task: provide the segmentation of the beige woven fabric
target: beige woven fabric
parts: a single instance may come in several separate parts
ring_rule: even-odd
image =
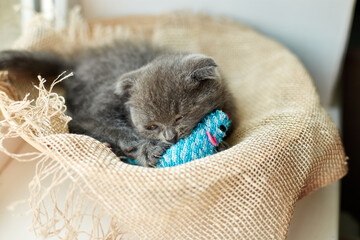
[[[39,85],[40,95],[34,100],[14,101],[7,97],[22,99],[28,80],[3,73],[0,91],[0,106],[6,121],[1,122],[2,129],[8,127],[8,133],[1,138],[20,136],[40,151],[29,156],[12,155],[20,159],[32,157],[40,159],[34,179],[30,184],[31,196],[29,201],[34,215],[34,232],[43,237],[57,236],[63,239],[75,239],[84,233],[80,223],[88,216],[93,225],[87,234],[94,239],[115,239],[128,232],[141,239],[285,239],[296,200],[344,176],[347,170],[344,152],[338,131],[322,107],[311,79],[299,60],[281,45],[240,24],[224,19],[214,19],[204,16],[182,14],[178,15],[121,19],[117,26],[89,28],[76,13],[71,16],[70,27],[60,32],[53,29],[39,17],[32,22],[32,26],[15,44],[15,48],[42,49],[68,54],[83,46],[100,44],[115,38],[146,38],[157,44],[188,51],[203,53],[214,57],[219,65],[234,96],[236,108],[231,114],[237,121],[233,124],[234,130],[230,137],[231,149],[174,168],[152,169],[128,165],[120,162],[110,150],[92,138],[68,133],[64,99]],[[51,178],[50,185],[44,185],[45,178]],[[108,217],[108,222],[101,222],[102,217]]]

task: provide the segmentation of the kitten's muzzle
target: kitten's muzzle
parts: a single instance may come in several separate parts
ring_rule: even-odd
[[[172,139],[168,139],[170,140],[166,139],[166,141],[172,144],[175,144],[177,141],[177,137],[176,136]]]
[[[163,133],[165,141],[169,143],[174,144],[176,143],[178,139],[177,134],[174,130],[170,129],[166,129],[168,130],[164,130],[166,131]]]

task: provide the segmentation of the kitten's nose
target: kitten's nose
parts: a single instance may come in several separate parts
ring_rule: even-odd
[[[177,142],[177,137],[176,136],[172,139],[166,139],[167,142],[174,144]]]
[[[177,142],[177,133],[174,131],[169,129],[164,132],[164,137],[167,142],[174,144]]]

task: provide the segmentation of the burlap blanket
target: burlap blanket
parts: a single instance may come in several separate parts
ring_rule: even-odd
[[[237,121],[233,124],[234,130],[229,139],[232,148],[211,156],[176,167],[160,169],[152,169],[128,165],[122,162],[101,143],[89,137],[68,133],[64,99],[43,84],[43,78],[35,89],[22,75],[2,73],[0,89],[0,106],[5,120],[1,122],[2,138],[21,136],[40,152],[19,155],[7,152],[14,157],[22,160],[27,159],[39,161],[34,179],[30,184],[31,195],[29,201],[34,217],[33,229],[37,235],[45,237],[57,236],[62,239],[74,239],[86,233],[93,239],[117,239],[125,233],[144,239],[285,239],[296,201],[308,194],[344,176],[347,170],[343,147],[336,127],[322,107],[310,76],[296,57],[281,45],[242,25],[226,19],[188,14],[178,14],[150,17],[123,18],[107,27],[95,25],[88,26],[75,10],[70,17],[69,27],[60,31],[54,29],[41,16],[36,17],[13,47],[33,50],[46,50],[70,55],[80,48],[105,43],[115,38],[126,39],[145,38],[157,44],[177,49],[206,54],[215,58],[234,96],[236,110],[233,115]],[[80,223],[89,223],[92,227],[86,231]],[[25,96],[30,90],[31,96]],[[38,84],[38,79],[32,79]]]

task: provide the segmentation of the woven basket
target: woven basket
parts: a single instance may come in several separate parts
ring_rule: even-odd
[[[83,47],[99,45],[117,39],[146,39],[159,45],[192,52],[201,53],[214,57],[234,97],[236,109],[231,114],[236,121],[233,125],[234,129],[228,140],[232,147],[225,151],[176,167],[160,169],[152,169],[128,165],[122,162],[100,142],[87,136],[68,134],[65,100],[44,84],[44,79],[29,79],[20,73],[2,73],[0,87],[0,106],[5,120],[0,123],[3,130],[1,142],[6,138],[19,136],[40,151],[31,155],[38,162],[36,175],[30,185],[30,204],[34,217],[34,230],[37,235],[45,237],[56,236],[74,240],[86,233],[93,239],[114,239],[127,233],[140,239],[285,239],[296,201],[313,191],[337,180],[346,174],[347,168],[342,144],[336,127],[319,103],[319,98],[309,75],[297,58],[281,45],[245,26],[226,19],[190,14],[176,14],[147,17],[131,17],[88,25],[75,10],[70,16],[69,27],[59,32],[38,15],[13,47],[22,49],[51,51],[62,54],[72,54]],[[86,217],[90,217],[92,228],[85,233],[80,224]],[[7,153],[22,160],[30,156]],[[51,178],[50,185],[45,185],[44,178]],[[111,222],[101,222],[102,216]],[[39,86],[35,89],[30,82]]]

